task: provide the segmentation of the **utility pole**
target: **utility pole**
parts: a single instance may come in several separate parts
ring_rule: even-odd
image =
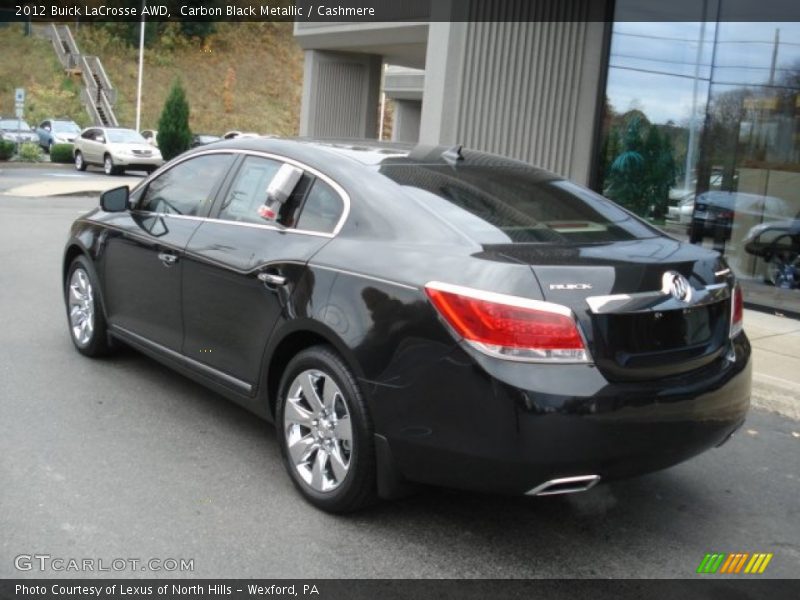
[[[780,41],[780,29],[776,27],[775,33],[773,50],[771,62],[769,81],[770,86],[774,85],[775,72]]]
[[[145,33],[145,24],[144,9],[146,5],[146,0],[143,0],[142,5],[143,10],[142,14],[142,18],[140,26],[139,54],[138,71],[137,91],[136,112],[136,124],[135,128],[137,132],[140,131],[141,119],[141,99],[142,91],[143,69],[143,57]]]

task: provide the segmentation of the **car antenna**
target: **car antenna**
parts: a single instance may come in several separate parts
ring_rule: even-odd
[[[456,166],[457,162],[465,160],[462,154],[462,145],[456,145],[444,151],[441,156],[443,160],[452,166]]]

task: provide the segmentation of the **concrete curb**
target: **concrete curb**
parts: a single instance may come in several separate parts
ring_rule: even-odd
[[[800,421],[800,401],[797,386],[788,385],[777,379],[761,373],[755,372],[753,376],[753,382],[751,402],[753,406],[783,415],[794,420]]]

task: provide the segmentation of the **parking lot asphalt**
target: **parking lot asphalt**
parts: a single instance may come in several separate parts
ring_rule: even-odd
[[[800,422],[756,408],[733,441],[672,469],[627,481],[603,485],[580,495],[542,498],[506,497],[427,489],[407,499],[383,504],[354,516],[336,517],[319,512],[301,500],[284,472],[272,428],[220,397],[131,350],[102,361],[79,356],[69,340],[61,292],[61,254],[71,220],[98,202],[94,197],[25,198],[0,195],[0,342],[0,577],[79,577],[82,573],[14,569],[14,558],[22,554],[45,554],[66,559],[194,559],[194,572],[109,572],[108,576],[261,577],[319,578],[328,577],[692,577],[706,552],[771,552],[775,555],[763,577],[797,577],[800,573]]]

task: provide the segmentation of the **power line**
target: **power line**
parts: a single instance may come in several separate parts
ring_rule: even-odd
[[[690,43],[694,44],[699,43],[699,39],[693,39],[664,36],[645,34],[630,33],[626,32],[614,31],[613,36],[621,36],[663,40]],[[774,45],[776,40],[718,40],[716,44],[757,44]],[[779,41],[778,45],[796,46],[800,46],[800,42]],[[705,44],[711,44],[715,42],[709,41],[702,42]]]
[[[641,56],[617,53],[611,53],[610,57],[627,58],[655,62],[693,66],[697,65],[697,63],[686,61],[681,61],[666,59],[645,57]],[[713,65],[713,69],[744,69],[771,70],[771,67],[763,66],[729,65],[718,65]],[[777,67],[773,70],[781,71],[798,72],[797,68],[785,68]],[[702,67],[712,67],[711,63],[698,63]]]

